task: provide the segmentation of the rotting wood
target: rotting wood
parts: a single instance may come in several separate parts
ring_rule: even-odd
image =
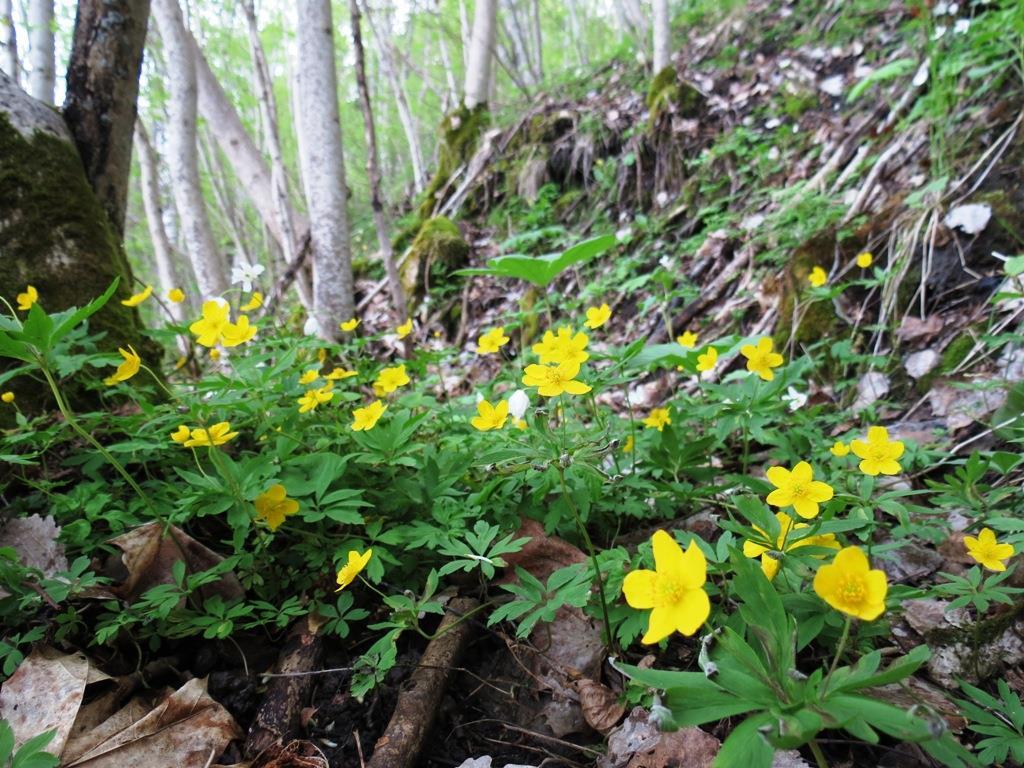
[[[461,619],[477,607],[478,601],[471,598],[457,598],[452,600],[438,630],[438,635],[429,643],[408,685],[400,694],[388,726],[376,743],[372,756],[367,764],[368,768],[406,768],[415,765],[438,712],[439,704],[451,672],[472,634],[471,624]]]
[[[307,617],[294,625],[279,656],[274,672],[284,676],[271,678],[267,686],[266,694],[247,736],[244,747],[245,756],[252,759],[273,745],[285,745],[298,736],[302,709],[309,697],[315,679],[314,675],[296,674],[317,669],[320,665],[323,651],[322,641]]]

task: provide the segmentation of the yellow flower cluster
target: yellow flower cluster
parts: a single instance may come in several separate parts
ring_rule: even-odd
[[[522,381],[524,385],[537,388],[538,394],[545,397],[554,397],[565,393],[574,395],[585,394],[591,391],[590,386],[576,379],[582,364],[590,357],[586,349],[589,339],[584,332],[574,333],[572,328],[562,325],[555,334],[550,330],[546,331],[541,341],[532,347],[533,352],[539,356],[541,364],[531,364],[526,367]]]
[[[196,337],[196,343],[206,347],[213,347],[220,344],[226,347],[234,347],[246,343],[255,337],[258,328],[250,324],[248,316],[240,315],[236,323],[230,322],[230,308],[226,301],[219,299],[205,301],[202,308],[202,317],[190,325],[189,329]]]
[[[231,431],[229,423],[225,421],[214,424],[208,428],[191,428],[186,425],[180,425],[177,430],[171,433],[171,439],[187,448],[220,446],[230,441],[240,433]]]

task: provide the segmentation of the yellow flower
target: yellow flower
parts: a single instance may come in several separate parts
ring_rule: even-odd
[[[209,353],[210,359],[216,361],[220,359],[222,353],[218,348],[212,348]]]
[[[187,443],[191,435],[191,429],[186,425],[180,425],[175,431],[171,433],[171,439],[175,442],[179,443],[183,445]]]
[[[624,453],[631,453],[634,449],[635,443],[633,435],[628,435],[625,441],[622,449]]]
[[[231,347],[238,346],[249,341],[255,337],[257,330],[257,326],[251,326],[246,315],[240,315],[236,324],[228,323],[223,327],[221,335],[221,343],[226,347]]]
[[[413,329],[413,321],[410,317],[407,321],[399,325],[396,330],[398,340],[399,339],[403,339],[411,333]]]
[[[0,394],[0,399],[3,403],[10,404],[15,401],[15,394],[11,391],[6,391]]]
[[[319,377],[319,373],[317,369],[308,369],[299,377],[299,385],[305,385],[311,383]]]
[[[766,497],[769,505],[780,507],[792,506],[800,518],[811,519],[819,514],[819,504],[833,498],[834,492],[831,486],[823,482],[813,480],[813,471],[809,463],[801,461],[790,471],[780,466],[771,467],[766,472],[768,480],[777,488]]]
[[[676,340],[678,344],[685,348],[691,349],[696,346],[698,339],[698,334],[690,331],[685,331],[682,335],[678,336]]]
[[[372,556],[372,549],[368,549],[364,554],[360,554],[356,551],[349,551],[347,563],[338,571],[336,581],[339,586],[336,591],[340,591],[352,583],[361,571],[365,568]]]
[[[131,296],[127,299],[121,301],[121,304],[130,307],[136,307],[146,300],[153,292],[153,285],[147,285],[144,290]]]
[[[179,356],[174,365],[174,370],[179,370],[185,366],[187,362],[187,358],[184,356]]]
[[[710,601],[703,587],[706,580],[706,559],[694,541],[685,552],[669,534],[659,529],[651,539],[656,570],[635,570],[625,576],[623,590],[627,603],[635,609],[653,609],[650,615],[647,631],[641,641],[645,644],[656,643],[677,631],[690,637],[704,624],[710,613]]]
[[[361,322],[359,318],[352,318],[352,319],[342,322],[339,326],[341,330],[348,332],[355,330]]]
[[[563,364],[580,366],[589,358],[589,354],[585,350],[590,339],[584,332],[573,333],[573,329],[565,325],[557,329],[557,335],[549,330],[545,332],[541,342],[532,347],[533,352],[539,356],[541,364]]]
[[[239,308],[242,312],[252,311],[259,308],[263,305],[263,297],[262,293],[258,291],[254,291],[247,303]]]
[[[858,546],[850,546],[842,549],[837,553],[832,563],[819,567],[812,584],[816,593],[833,608],[852,617],[870,621],[875,619],[884,612],[888,585],[886,575],[882,570],[871,570],[868,558]]]
[[[17,307],[19,310],[26,311],[30,309],[38,300],[39,295],[37,290],[33,285],[28,285],[23,293],[20,293],[16,295]]]
[[[826,284],[827,280],[827,274],[823,268],[819,266],[815,266],[811,271],[808,278],[810,284],[814,287],[820,287]]]
[[[505,424],[508,417],[509,409],[508,403],[505,399],[493,406],[485,400],[481,400],[477,405],[477,409],[478,415],[471,420],[471,424],[478,430],[485,431],[496,429],[501,429]]]
[[[186,296],[183,290],[179,288],[171,288],[167,294],[167,298],[173,303],[180,303],[185,300]]]
[[[326,348],[319,348],[317,351],[317,359],[321,366],[323,365],[327,357],[328,351]]]
[[[538,394],[543,396],[550,397],[558,396],[564,392],[571,394],[584,394],[590,391],[592,387],[574,379],[579,372],[579,364],[541,365],[533,364],[526,367],[522,381],[524,385],[538,388]]]
[[[341,380],[358,375],[356,370],[347,370],[336,366],[331,372],[327,374],[325,378],[332,381]]]
[[[979,533],[978,537],[964,536],[964,541],[968,555],[984,567],[993,571],[1006,571],[1006,565],[1005,561],[1014,555],[1014,547],[1009,543],[999,543],[993,531],[988,528],[983,528]]]
[[[702,354],[698,355],[696,368],[698,372],[708,372],[713,370],[717,363],[718,357],[718,350],[714,347],[708,347],[706,351]]]
[[[353,421],[351,428],[355,431],[366,431],[372,429],[387,408],[379,399],[365,407],[355,409],[353,413]]]
[[[288,498],[284,486],[280,484],[274,484],[268,490],[256,497],[254,503],[257,512],[255,517],[266,522],[271,531],[275,531],[285,521],[286,517],[293,515],[298,511],[299,505],[296,500]]]
[[[333,382],[328,382],[324,387],[309,389],[306,393],[297,400],[299,406],[299,413],[305,413],[313,410],[320,405],[328,402],[333,398],[334,394],[332,390]]]
[[[382,369],[374,383],[374,388],[379,396],[392,393],[400,387],[409,384],[410,380],[406,371],[406,365],[401,365]]]
[[[856,258],[856,262],[857,266],[863,269],[869,268],[873,262],[873,255],[869,252],[866,251],[859,254]]]
[[[118,351],[124,360],[116,369],[115,373],[105,379],[104,383],[108,385],[112,385],[116,383],[126,381],[136,375],[140,369],[141,363],[140,357],[130,344],[127,349],[119,348]]]
[[[862,472],[870,476],[899,474],[902,468],[897,460],[904,454],[904,444],[900,441],[889,441],[887,429],[879,426],[869,427],[867,441],[853,440],[850,445],[853,452],[861,461],[858,466]]]
[[[523,430],[527,430],[528,426],[527,422],[523,419],[515,419],[513,423],[518,429]]]
[[[490,354],[498,352],[500,348],[509,342],[510,338],[504,334],[503,326],[499,326],[478,337],[476,353],[482,355]]]
[[[197,428],[192,430],[190,439],[184,443],[186,447],[218,446],[226,443],[238,435],[239,433],[230,431],[230,426],[228,422],[220,422],[213,425],[208,429],[202,428]]]
[[[667,408],[653,408],[650,412],[648,417],[642,421],[647,428],[657,429],[660,433],[666,425],[671,424],[670,410]]]
[[[850,447],[841,441],[835,441],[833,445],[831,446],[830,451],[834,456],[841,458],[847,456],[850,452]]]
[[[597,307],[591,307],[586,310],[587,321],[583,324],[588,328],[592,330],[596,329],[604,325],[611,318],[611,312],[609,304],[605,303]]]
[[[838,549],[839,545],[833,534],[822,534],[795,539],[791,538],[792,532],[810,528],[807,523],[796,523],[787,513],[777,512],[775,516],[780,526],[780,531],[773,549],[751,540],[745,540],[743,547],[743,554],[750,559],[760,557],[762,569],[768,579],[772,580],[778,572],[780,561],[776,555],[801,547],[814,546]],[[765,539],[769,538],[768,533],[754,525],[754,530]]]
[[[746,345],[741,348],[741,354],[748,359],[746,367],[748,371],[758,374],[762,380],[771,381],[775,377],[772,369],[782,365],[784,361],[783,355],[773,352],[773,342],[771,338],[765,337],[759,340],[756,346],[752,345]]]
[[[230,324],[229,317],[229,308],[226,302],[215,300],[208,300],[203,303],[202,310],[202,317],[190,325],[189,331],[197,336],[196,343],[208,347],[216,346],[220,339],[225,327]]]

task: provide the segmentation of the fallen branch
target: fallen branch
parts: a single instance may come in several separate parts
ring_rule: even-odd
[[[308,229],[301,237],[296,255],[274,287],[266,301],[266,313],[270,314],[288,290],[304,266],[307,257],[311,249],[311,236]]]
[[[429,644],[421,659],[421,664],[413,674],[408,685],[400,694],[389,724],[375,746],[366,768],[407,768],[416,764],[419,755],[432,728],[450,672],[471,636],[471,624],[461,619],[479,604],[476,600],[469,598],[457,598],[452,601],[435,637]]]
[[[302,675],[291,675],[271,678],[265,696],[245,741],[244,753],[251,760],[274,745],[283,747],[299,735],[301,711],[307,702],[315,677]],[[319,667],[322,654],[322,640],[311,626],[308,617],[301,620],[294,625],[279,656],[275,671],[280,674],[308,671]]]

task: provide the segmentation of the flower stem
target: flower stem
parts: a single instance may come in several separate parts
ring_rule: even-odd
[[[604,583],[600,569],[595,548],[587,530],[580,516],[577,508],[569,493],[566,485],[564,468],[558,463],[557,467],[559,474],[562,494],[573,515],[578,528],[583,538],[589,554],[597,583],[600,602],[604,624],[605,644],[610,653],[617,654],[604,587]]]
[[[812,739],[809,743],[809,746],[819,768],[829,768],[829,763],[816,739]]]
[[[837,646],[835,655],[825,678],[822,688],[827,691],[829,681],[836,668],[845,649],[849,636],[852,620],[852,616],[846,615],[843,630],[839,642]]]

